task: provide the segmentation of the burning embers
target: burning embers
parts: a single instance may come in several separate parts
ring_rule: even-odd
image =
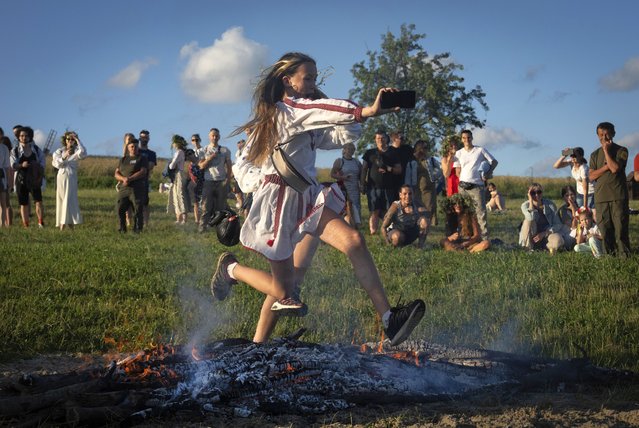
[[[102,424],[114,421],[132,423],[153,416],[172,414],[177,410],[205,414],[247,416],[255,412],[280,413],[321,413],[343,409],[358,404],[432,401],[456,397],[496,385],[522,387],[528,378],[543,379],[544,369],[551,368],[553,373],[566,373],[559,365],[573,363],[534,359],[488,351],[445,347],[423,341],[408,341],[396,348],[388,349],[375,343],[363,345],[361,349],[355,346],[305,343],[293,340],[280,339],[260,346],[244,340],[225,340],[203,347],[187,349],[159,346],[112,363],[97,373],[75,373],[55,378],[30,378],[29,384],[17,379],[0,386],[0,423],[47,422],[59,423]],[[582,361],[581,369],[594,368]]]

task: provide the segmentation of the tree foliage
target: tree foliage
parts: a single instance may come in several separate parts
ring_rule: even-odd
[[[385,115],[367,120],[364,127],[364,132],[358,148],[360,152],[373,140],[375,131],[379,128],[384,128],[389,131],[398,130],[403,132],[407,141],[412,143],[419,139],[423,139],[429,142],[432,150],[436,141],[465,127],[482,128],[486,121],[478,118],[475,109],[476,105],[488,111],[488,106],[484,100],[485,94],[480,86],[468,90],[464,85],[464,78],[458,75],[463,70],[463,66],[450,60],[450,53],[443,53],[429,56],[421,44],[424,34],[416,34],[414,25],[402,24],[398,38],[389,31],[382,36],[381,51],[367,51],[368,60],[356,63],[351,70],[355,80],[355,87],[349,92],[350,98],[358,100],[363,105],[369,105],[373,103],[380,88],[387,87],[416,90],[417,102],[415,109],[403,110],[399,113]]]

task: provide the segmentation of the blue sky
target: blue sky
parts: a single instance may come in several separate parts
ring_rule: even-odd
[[[331,66],[333,70],[323,88],[331,96],[345,98],[353,85],[352,64],[366,59],[366,50],[379,50],[381,35],[387,31],[397,34],[402,23],[415,24],[417,32],[428,35],[422,44],[429,54],[449,52],[454,61],[463,65],[467,88],[482,85],[490,110],[477,112],[486,120],[486,128],[475,131],[475,144],[485,146],[500,162],[495,175],[569,175],[567,170],[553,172],[551,165],[565,146],[583,146],[587,154],[597,147],[595,124],[606,119],[616,124],[617,142],[629,148],[632,159],[639,150],[639,24],[639,2],[631,1],[455,1],[326,1],[318,2],[116,0],[106,2],[61,0],[2,0],[3,30],[0,46],[4,58],[0,81],[0,126],[8,133],[14,124],[30,125],[37,130],[36,141],[42,144],[51,128],[61,133],[67,128],[76,130],[92,155],[119,155],[124,132],[151,131],[151,147],[162,157],[170,156],[170,135],[206,134],[211,127],[220,128],[224,144],[234,149],[238,137],[223,138],[249,117],[251,85],[262,66],[272,63],[285,51],[299,50],[316,58],[320,70]],[[333,150],[318,156],[318,166],[329,166],[340,153]]]

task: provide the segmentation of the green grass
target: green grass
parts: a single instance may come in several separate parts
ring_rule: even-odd
[[[0,315],[0,359],[5,360],[52,352],[104,352],[113,348],[113,340],[121,350],[136,350],[158,341],[185,343],[195,340],[203,342],[228,337],[252,337],[263,296],[246,285],[236,286],[227,301],[213,303],[208,284],[218,254],[224,250],[213,234],[198,235],[194,224],[176,228],[173,218],[163,212],[166,196],[153,191],[151,226],[140,235],[117,233],[114,188],[80,189],[80,203],[86,223],[72,231],[58,231],[53,227],[54,193],[52,185],[45,193],[46,229],[18,227],[0,229]],[[476,255],[444,253],[435,245],[444,234],[440,225],[429,234],[427,251],[411,247],[392,251],[377,237],[366,237],[392,303],[419,297],[427,302],[427,314],[413,335],[433,341],[562,358],[581,356],[581,348],[599,365],[639,370],[639,281],[639,255],[627,260],[592,257],[566,252],[553,257],[543,253],[495,250]],[[322,245],[304,284],[303,297],[311,309],[307,318],[282,320],[274,333],[279,337],[303,326],[309,328],[305,341],[351,343],[377,339],[379,333],[373,308],[363,290],[358,287],[347,259],[335,250]],[[522,200],[507,200],[509,211],[501,215],[488,214],[492,235],[510,243],[516,243],[516,227],[522,218],[518,208]],[[236,247],[241,262],[266,269],[263,257]],[[639,232],[638,217],[631,217],[631,243],[636,249]]]

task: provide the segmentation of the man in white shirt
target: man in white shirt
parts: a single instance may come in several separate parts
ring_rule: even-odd
[[[209,135],[210,144],[200,151],[198,165],[204,172],[204,181],[202,193],[202,201],[203,213],[200,219],[199,231],[204,232],[208,226],[208,222],[215,211],[222,210],[227,208],[227,198],[229,191],[229,185],[230,181],[233,177],[232,169],[231,154],[229,149],[219,145],[220,134],[218,128],[211,128]]]
[[[498,163],[496,159],[484,148],[473,146],[473,138],[471,130],[465,130],[461,132],[461,137],[464,147],[456,152],[455,156],[461,167],[459,188],[461,193],[465,193],[471,196],[475,203],[475,207],[483,241],[488,239],[488,231],[486,217],[486,199],[485,184],[484,180],[492,177],[492,173]],[[483,171],[481,167],[483,161],[489,165],[488,171]]]

